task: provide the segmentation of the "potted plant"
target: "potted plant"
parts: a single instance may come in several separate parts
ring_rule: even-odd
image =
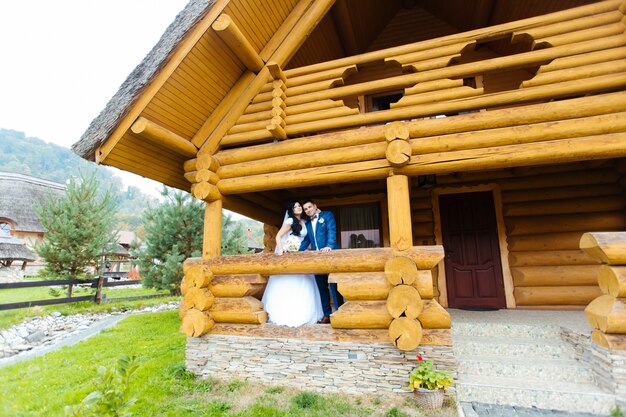
[[[442,407],[444,394],[448,387],[453,384],[453,379],[451,374],[447,371],[437,370],[433,369],[433,364],[431,360],[424,360],[421,355],[417,355],[418,365],[411,371],[408,389],[413,392],[418,403],[421,407],[429,409],[437,409]]]

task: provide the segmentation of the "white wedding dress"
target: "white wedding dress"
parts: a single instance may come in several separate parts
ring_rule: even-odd
[[[269,322],[274,324],[292,327],[298,327],[307,324],[314,324],[323,317],[323,312],[319,294],[314,275],[294,274],[290,275],[280,275],[270,276],[262,300],[265,310],[269,316]],[[301,235],[298,237],[301,243],[308,232],[303,224]],[[283,248],[286,239],[292,234],[291,230],[282,237]],[[292,224],[292,218],[287,218],[286,223]]]

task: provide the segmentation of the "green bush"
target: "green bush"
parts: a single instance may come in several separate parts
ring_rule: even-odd
[[[308,409],[312,408],[316,406],[320,400],[320,395],[312,392],[301,392],[293,397],[292,402],[297,408],[302,409]]]
[[[116,370],[108,369],[103,366],[98,367],[97,376],[93,379],[94,390],[83,399],[81,403],[75,406],[67,406],[65,410],[66,415],[72,417],[129,417],[133,414],[127,411],[137,400],[134,398],[128,398],[130,379],[138,367],[135,356],[120,355],[117,364]]]
[[[390,408],[386,414],[386,417],[408,417],[406,413],[405,413],[396,407],[392,407],[391,410]]]

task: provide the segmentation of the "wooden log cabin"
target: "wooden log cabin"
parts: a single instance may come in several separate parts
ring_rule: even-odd
[[[203,257],[185,261],[184,300],[181,306],[182,330],[191,337],[206,334],[301,337],[322,340],[392,343],[409,352],[421,344],[450,345],[450,317],[444,308],[582,309],[601,293],[596,280],[601,263],[578,247],[583,232],[626,230],[626,141],[626,0],[558,0],[532,1],[390,0],[192,0],[73,148],[83,158],[126,170],[192,193],[206,202]],[[269,244],[283,216],[285,200],[313,196],[320,207],[336,212],[341,249],[327,254],[302,253],[220,256],[221,212],[225,208],[263,222]],[[328,273],[347,301],[331,318],[331,325],[306,333],[271,328],[260,300],[268,275],[284,272]]]

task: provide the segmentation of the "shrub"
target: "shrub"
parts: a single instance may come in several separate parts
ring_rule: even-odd
[[[67,406],[65,410],[66,415],[72,417],[129,417],[133,414],[127,411],[137,400],[134,398],[128,398],[130,379],[138,368],[135,356],[130,357],[126,355],[121,355],[117,362],[116,370],[111,369],[107,370],[103,365],[98,368],[97,375],[93,380],[94,390],[83,399],[80,404],[73,406]]]
[[[293,397],[292,401],[294,405],[298,408],[302,409],[306,409],[313,408],[320,400],[320,395],[315,393],[309,392],[301,392]]]

